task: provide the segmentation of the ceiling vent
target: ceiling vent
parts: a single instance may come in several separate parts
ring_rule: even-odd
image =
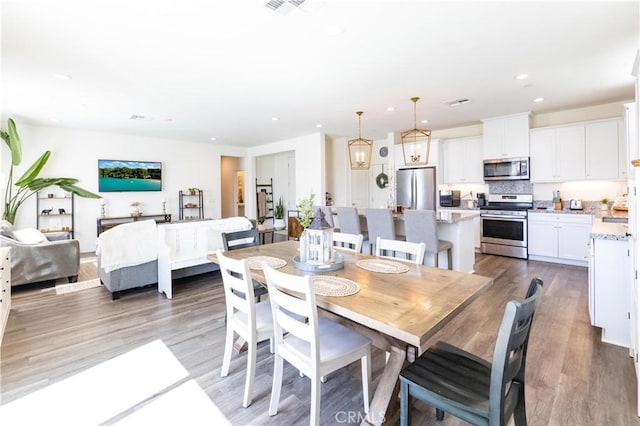
[[[290,13],[298,8],[301,4],[305,2],[305,0],[270,0],[266,2],[265,6],[270,9],[277,12],[285,15]]]
[[[450,106],[451,107],[455,107],[463,105],[468,103],[471,101],[467,98],[460,98],[458,99],[452,100],[444,102],[446,104]]]
[[[149,117],[142,115],[140,115],[134,114],[130,116],[129,119],[134,120],[150,120],[150,117]]]

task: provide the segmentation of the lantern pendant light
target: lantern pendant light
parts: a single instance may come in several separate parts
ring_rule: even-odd
[[[416,106],[419,97],[414,97],[410,99],[414,104],[414,128],[411,130],[405,131],[401,133],[401,139],[403,152],[404,164],[409,166],[420,165],[426,165],[429,161],[429,157],[431,138],[431,130],[417,129]]]
[[[351,169],[356,170],[366,170],[370,169],[373,141],[368,139],[363,139],[361,136],[361,119],[362,111],[355,112],[358,116],[358,138],[349,140],[348,143],[348,147]]]

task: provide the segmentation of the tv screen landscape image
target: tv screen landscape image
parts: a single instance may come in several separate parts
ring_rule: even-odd
[[[98,160],[99,178],[99,192],[145,191],[161,191],[161,186],[162,162],[134,161],[108,160]]]

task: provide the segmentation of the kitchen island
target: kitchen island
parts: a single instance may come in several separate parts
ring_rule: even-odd
[[[471,273],[474,272],[475,256],[475,251],[474,238],[475,234],[474,219],[479,216],[479,211],[471,211],[463,213],[454,212],[449,212],[445,210],[437,211],[437,224],[438,236],[440,240],[450,241],[453,245],[452,252],[452,269],[455,271]],[[394,214],[394,220],[396,235],[404,239],[406,234],[404,222],[402,214]],[[439,263],[443,268],[447,263],[447,254],[445,250],[444,252],[439,253]],[[425,265],[434,265],[434,253],[427,253],[425,256]],[[361,227],[364,233],[367,229],[366,216],[362,210],[360,216]],[[364,253],[368,251],[368,243],[363,246]]]

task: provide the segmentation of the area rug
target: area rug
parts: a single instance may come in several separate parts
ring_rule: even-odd
[[[90,280],[73,283],[65,284],[57,284],[55,287],[56,295],[66,294],[86,289],[97,287],[101,285],[100,279],[96,278]]]

